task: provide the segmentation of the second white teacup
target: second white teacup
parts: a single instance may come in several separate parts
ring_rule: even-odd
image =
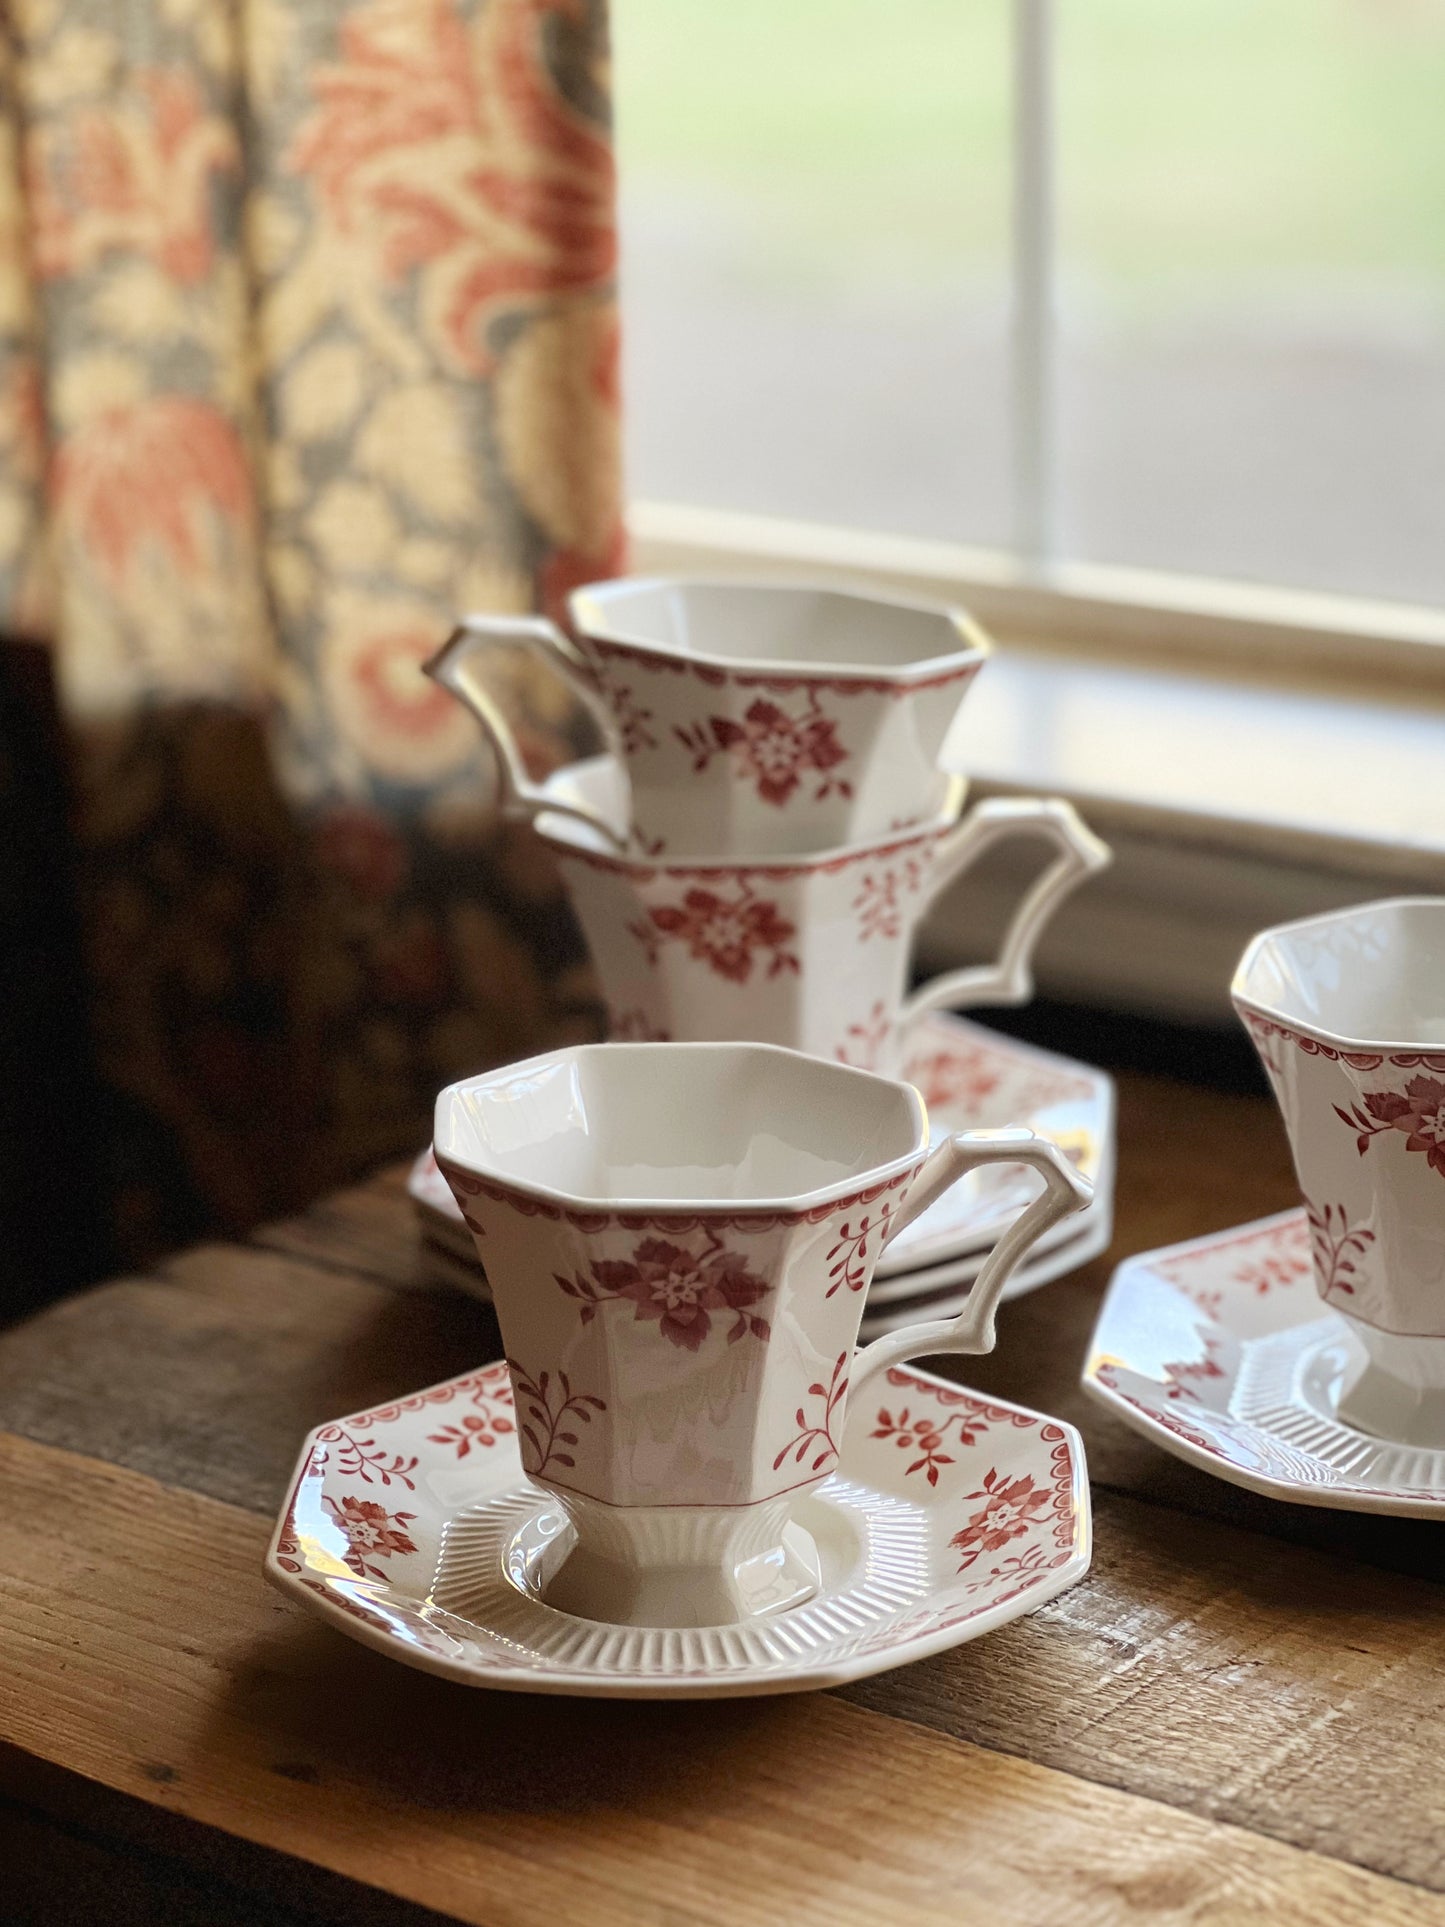
[[[774,1043],[888,1075],[899,1073],[912,1020],[935,1008],[1025,1003],[1032,994],[1032,953],[1051,915],[1082,879],[1109,862],[1109,852],[1067,803],[1057,799],[987,799],[960,818],[954,805],[920,827],[845,848],[786,858],[692,861],[621,856],[574,813],[542,811],[535,826],[553,853],[593,956],[615,1038],[696,1042],[746,1040]],[[1022,897],[993,962],[944,973],[910,994],[906,987],[916,932],[929,908],[985,851],[1014,836],[1036,837],[1053,845],[1057,856]],[[616,805],[617,773],[611,758],[598,758],[555,773],[545,792],[563,802],[581,799],[600,811]]]
[[[990,644],[961,610],[818,588],[638,578],[596,584],[573,593],[568,606],[578,642],[543,618],[468,616],[427,670],[477,716],[497,744],[508,803],[528,813],[537,798],[489,679],[488,655],[498,645],[523,645],[540,657],[590,709],[629,776],[632,800],[626,847],[656,852],[787,854],[837,847],[930,819],[942,808],[950,780],[939,767],[940,748]],[[593,826],[610,836],[612,825],[594,817]]]

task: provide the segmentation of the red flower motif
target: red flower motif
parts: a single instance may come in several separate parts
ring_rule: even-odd
[[[1036,1486],[1032,1477],[1026,1475],[1007,1482],[995,1468],[989,1470],[980,1489],[967,1495],[968,1500],[984,1499],[985,1504],[949,1542],[961,1553],[959,1571],[969,1568],[983,1552],[995,1552],[1046,1518],[1052,1495]]]
[[[353,10],[339,28],[340,61],[316,70],[310,82],[316,106],[290,151],[290,166],[315,177],[336,227],[375,249],[384,273],[397,281],[416,271],[425,277],[424,298],[457,362],[474,374],[490,373],[496,356],[489,329],[498,315],[566,293],[584,294],[606,288],[616,263],[612,157],[608,139],[559,91],[547,56],[557,29],[577,23],[575,0],[517,0],[487,9],[470,25],[452,0],[401,8],[376,0]]]
[[[206,567],[206,529],[215,522],[248,523],[253,501],[247,457],[236,431],[216,409],[202,401],[181,395],[162,396],[132,406],[112,409],[69,436],[61,446],[52,471],[51,489],[59,514],[73,525],[80,543],[99,560],[118,589],[125,589],[135,558],[149,546],[164,553],[180,575],[195,576]]]
[[[348,1550],[344,1556],[345,1563],[361,1577],[385,1577],[383,1570],[368,1562],[377,1558],[388,1558],[397,1553],[415,1553],[418,1549],[406,1530],[417,1515],[407,1512],[390,1513],[377,1502],[347,1495],[338,1501],[328,1494],[323,1496],[323,1503],[347,1536]]]
[[[26,162],[37,271],[46,278],[79,273],[119,250],[142,255],[177,283],[192,284],[205,278],[214,263],[213,204],[215,175],[236,172],[241,158],[235,130],[221,114],[209,113],[192,74],[182,69],[152,68],[134,74],[130,89],[114,103],[92,106],[32,135]]]
[[[735,983],[750,981],[757,951],[771,952],[768,977],[801,968],[796,954],[785,947],[796,934],[795,926],[781,916],[775,902],[755,898],[745,883],[733,899],[697,885],[687,891],[681,906],[659,905],[649,911],[650,926],[632,927],[654,958],[657,935],[685,943],[692,957],[709,965],[717,974]]]
[[[727,1339],[733,1343],[750,1333],[765,1341],[769,1335],[769,1323],[749,1310],[769,1292],[769,1284],[749,1271],[742,1257],[724,1248],[714,1234],[708,1233],[709,1247],[700,1256],[663,1238],[643,1239],[629,1260],[595,1260],[591,1278],[553,1276],[566,1294],[583,1301],[582,1323],[590,1322],[603,1302],[627,1300],[635,1306],[635,1321],[657,1320],[662,1335],[675,1345],[696,1352],[711,1332],[713,1312],[736,1313]]]
[[[865,1020],[849,1025],[847,1033],[848,1043],[836,1047],[835,1054],[839,1061],[863,1069],[876,1069],[893,1027],[893,1020],[882,999],[876,1000],[869,1015]],[[935,1102],[925,1093],[925,1102]]]
[[[464,1414],[457,1425],[444,1427],[440,1432],[429,1436],[429,1443],[454,1446],[458,1460],[468,1457],[473,1447],[491,1448],[499,1437],[513,1434],[515,1427],[510,1417],[484,1408],[481,1412]]]
[[[1407,1152],[1424,1154],[1431,1168],[1445,1177],[1445,1081],[1429,1076],[1416,1076],[1407,1082],[1404,1093],[1382,1092],[1365,1094],[1363,1113],[1357,1106],[1349,1111],[1335,1105],[1336,1115],[1358,1132],[1357,1147],[1362,1156],[1372,1138],[1389,1130],[1405,1134]]]
[[[996,1063],[959,1045],[911,1060],[907,1067],[907,1077],[919,1090],[926,1104],[933,1108],[955,1103],[974,1111],[999,1088],[1003,1074]]]
[[[836,723],[822,712],[816,693],[809,692],[810,712],[796,720],[775,702],[759,697],[749,706],[741,723],[717,715],[689,730],[677,729],[677,737],[694,755],[694,770],[703,770],[717,752],[731,752],[756,783],[759,796],[773,806],[783,807],[799,786],[803,774],[811,770],[823,778],[813,798],[820,801],[836,791],[847,797],[853,793],[848,781],[827,775],[848,759],[848,753],[838,740]]]
[[[942,1451],[945,1436],[954,1424],[958,1426],[958,1443],[971,1447],[989,1428],[990,1420],[982,1414],[947,1413],[940,1423],[921,1412],[915,1418],[905,1406],[894,1416],[887,1407],[879,1410],[872,1438],[891,1438],[900,1450],[911,1451],[916,1449],[919,1455],[905,1469],[905,1477],[923,1470],[930,1486],[937,1486],[939,1466],[956,1463],[953,1456]]]

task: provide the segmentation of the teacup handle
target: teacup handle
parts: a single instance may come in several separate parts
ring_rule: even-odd
[[[1032,834],[1055,844],[1059,854],[1030,887],[1015,910],[993,963],[969,966],[934,977],[904,1002],[901,1025],[933,1009],[986,1005],[1015,1005],[1027,1002],[1034,992],[1033,955],[1044,928],[1065,897],[1087,876],[1112,862],[1112,851],[1088,828],[1072,805],[1062,799],[996,798],[980,801],[940,844],[929,886],[929,900],[935,899],[991,846],[1015,835]]]
[[[856,1354],[850,1374],[850,1396],[855,1397],[863,1379],[890,1365],[916,1356],[947,1352],[974,1353],[990,1352],[996,1341],[994,1317],[1004,1284],[1028,1249],[1055,1223],[1090,1204],[1094,1186],[1077,1171],[1055,1144],[1020,1126],[958,1133],[943,1140],[930,1152],[881,1244],[883,1249],[965,1174],[979,1166],[996,1163],[1028,1164],[1039,1171],[1046,1187],[1001,1236],[976,1278],[964,1311],[954,1317],[915,1324],[876,1339]]]
[[[617,729],[599,696],[589,665],[574,643],[553,623],[542,617],[468,615],[464,618],[436,655],[423,665],[425,673],[461,702],[478,721],[495,751],[499,770],[503,816],[531,821],[544,811],[574,818],[601,834],[612,848],[625,853],[629,847],[628,837],[584,799],[556,794],[531,778],[507,716],[493,697],[480,663],[488,645],[499,643],[521,644],[545,660],[593,716],[610,748],[617,750]]]

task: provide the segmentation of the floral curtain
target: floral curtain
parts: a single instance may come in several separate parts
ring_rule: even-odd
[[[94,1122],[123,1251],[137,1256],[211,1225],[238,1227],[423,1139],[432,1095],[449,1077],[593,1026],[591,993],[571,922],[529,836],[499,828],[474,725],[418,668],[461,609],[557,608],[567,587],[621,566],[613,195],[603,0],[10,0],[0,15],[0,631],[50,642],[72,744],[78,882],[101,1091]],[[517,689],[542,755],[564,753],[578,726],[565,704],[527,683]]]

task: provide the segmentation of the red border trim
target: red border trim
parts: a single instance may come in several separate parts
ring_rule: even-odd
[[[803,1210],[778,1210],[753,1214],[733,1215],[681,1206],[674,1212],[587,1211],[558,1205],[467,1171],[438,1155],[437,1162],[465,1214],[462,1198],[484,1196],[512,1207],[522,1215],[565,1222],[584,1232],[597,1232],[614,1226],[631,1231],[650,1230],[683,1233],[703,1227],[746,1233],[760,1232],[788,1225],[821,1223],[840,1212],[871,1201],[911,1184],[925,1159],[925,1151],[913,1166],[889,1179]]]
[[[813,674],[793,670],[784,675],[729,668],[662,651],[658,646],[583,635],[583,647],[602,657],[623,657],[660,672],[689,674],[713,689],[732,684],[740,688],[764,690],[771,694],[788,695],[805,689],[841,695],[868,694],[896,698],[973,679],[988,658],[985,652],[973,653],[936,675],[911,680],[863,674],[855,678],[839,676],[836,672]]]
[[[591,868],[644,881],[671,877],[682,881],[719,878],[750,879],[761,878],[773,883],[835,874],[862,862],[886,860],[902,851],[927,843],[935,843],[957,827],[956,819],[941,823],[936,821],[901,832],[893,840],[856,846],[824,861],[804,857],[783,859],[770,863],[755,862],[700,864],[669,861],[665,856],[646,863],[581,847],[565,837],[543,832],[546,841],[562,860],[574,860]]]
[[[1306,1054],[1340,1062],[1355,1070],[1373,1070],[1383,1065],[1407,1069],[1421,1068],[1437,1072],[1445,1072],[1445,1053],[1424,1051],[1396,1052],[1361,1052],[1340,1050],[1306,1033],[1294,1030],[1245,1006],[1240,1006],[1240,1013],[1257,1044],[1270,1037],[1281,1037]]]

